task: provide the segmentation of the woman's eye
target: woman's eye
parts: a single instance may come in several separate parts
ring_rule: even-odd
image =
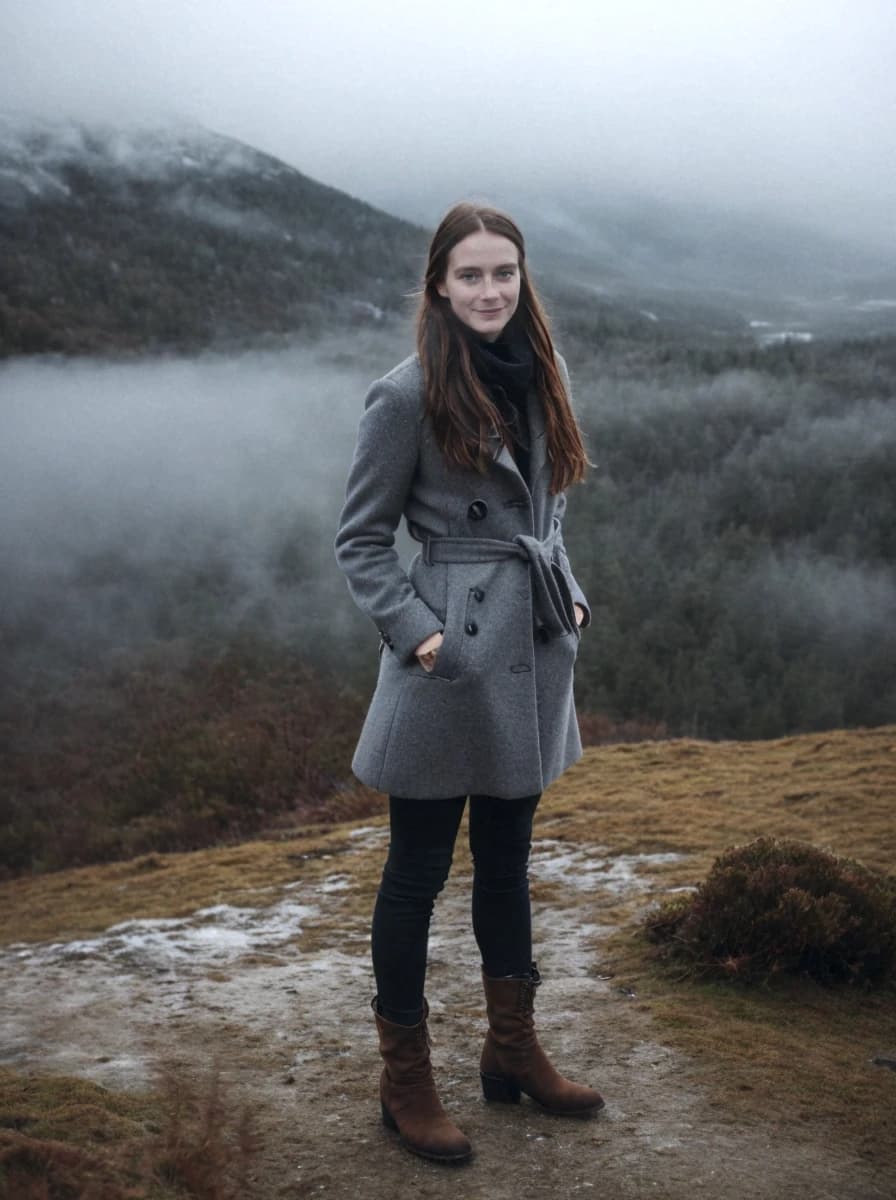
[[[461,274],[460,279],[465,282],[471,282],[475,281],[477,277],[475,273],[471,272],[466,272]]]

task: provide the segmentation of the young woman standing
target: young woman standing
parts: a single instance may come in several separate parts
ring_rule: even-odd
[[[544,313],[526,269],[524,239],[512,219],[491,208],[459,203],[448,212],[432,239],[417,323],[417,352],[371,386],[367,396],[336,542],[336,555],[357,605],[373,619],[382,637],[379,678],[353,761],[356,776],[390,796],[390,847],[373,916],[372,953],[378,992],[373,1004],[384,1066],[381,1078],[382,1118],[409,1150],[436,1161],[463,1162],[471,1156],[470,1143],[443,1111],[430,1068],[424,992],[429,924],[434,901],[449,873],[456,834],[467,799],[474,874],[471,917],[481,957],[489,1027],[480,1064],[485,1099],[517,1103],[522,1091],[555,1114],[581,1114],[604,1105],[596,1090],[564,1080],[547,1058],[534,1035],[533,997],[540,978],[533,962],[527,869],[533,817],[542,790],[582,754],[571,685],[581,628],[590,620],[588,604],[570,569],[561,533],[566,487],[582,479],[588,461],[570,404],[566,365],[554,350]],[[394,548],[394,533],[402,517],[421,548],[406,572]]]

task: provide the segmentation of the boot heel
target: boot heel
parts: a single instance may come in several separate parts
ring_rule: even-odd
[[[486,1101],[515,1104],[520,1103],[521,1089],[516,1083],[503,1077],[486,1074],[481,1072],[480,1075],[483,1094]]]
[[[383,1124],[389,1129],[397,1132],[398,1128],[397,1123],[381,1099],[381,1109]]]

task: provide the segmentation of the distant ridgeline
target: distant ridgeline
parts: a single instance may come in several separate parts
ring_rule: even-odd
[[[189,350],[299,331],[312,333],[336,313],[342,328],[399,310],[419,277],[426,239],[420,230],[305,176],[277,159],[201,128],[123,131],[0,117],[0,354],[142,352],[164,349]]]
[[[371,324],[408,309],[408,298],[418,288],[428,239],[425,231],[307,177],[276,158],[198,126],[114,128],[0,115],[0,357],[40,353],[123,355],[279,343],[284,337]],[[761,346],[807,342],[815,338],[896,334],[896,262],[891,254],[858,248],[793,227],[626,195],[591,197],[586,192],[519,201],[533,268],[564,348],[597,342],[605,355],[641,349],[679,358],[700,350],[753,355]]]

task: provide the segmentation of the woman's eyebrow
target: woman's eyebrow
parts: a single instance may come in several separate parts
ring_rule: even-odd
[[[480,271],[484,268],[478,265],[464,265],[460,264],[454,269],[456,274],[473,271]],[[517,262],[507,262],[496,266],[492,269],[498,271],[510,269],[517,269],[519,265]]]

